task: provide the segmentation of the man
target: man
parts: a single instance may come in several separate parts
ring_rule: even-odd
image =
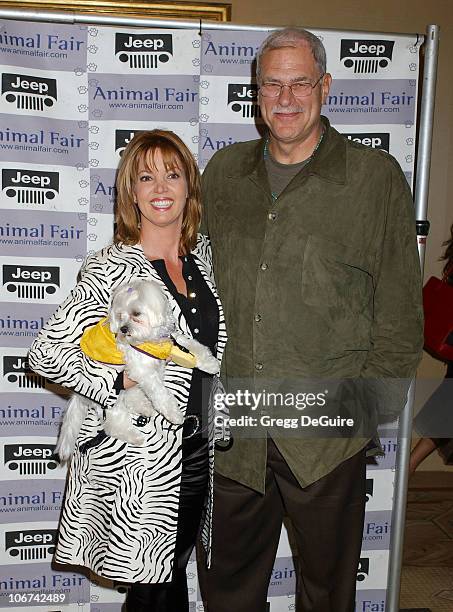
[[[325,49],[317,37],[302,29],[289,28],[269,34],[257,56],[259,103],[268,134],[262,140],[235,144],[218,152],[208,164],[203,177],[205,224],[211,238],[216,279],[225,311],[229,339],[223,363],[224,379],[250,379],[256,391],[272,380],[302,381],[309,379],[364,380],[369,384],[355,402],[373,421],[393,416],[404,407],[408,385],[420,358],[422,343],[420,272],[416,246],[414,213],[410,191],[400,167],[389,154],[351,142],[339,134],[320,113],[329,92],[332,77],[326,71]],[[235,433],[231,448],[216,454],[212,568],[200,577],[208,612],[263,612],[284,514],[291,518],[296,554],[298,612],[352,612],[355,607],[355,582],[361,546],[365,499],[365,457],[373,434],[366,425],[361,436],[275,436],[273,431],[256,439]]]

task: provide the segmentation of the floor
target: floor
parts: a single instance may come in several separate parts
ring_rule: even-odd
[[[407,612],[453,612],[453,471],[449,472],[416,472],[409,484],[405,536],[405,544],[401,587],[400,610]]]
[[[401,611],[412,610],[424,610],[432,612],[453,612],[453,568],[439,568],[413,567],[405,566],[403,570],[401,586],[400,607]]]

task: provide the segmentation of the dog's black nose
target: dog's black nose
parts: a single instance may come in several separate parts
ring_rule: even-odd
[[[123,325],[120,329],[120,331],[124,334],[126,334],[128,331],[128,327],[127,325]]]

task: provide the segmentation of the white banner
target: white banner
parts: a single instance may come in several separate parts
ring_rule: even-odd
[[[156,128],[171,129],[181,136],[197,158],[202,169],[217,150],[235,142],[258,138],[263,129],[253,74],[255,53],[267,32],[220,30],[177,29],[142,29],[5,21],[0,23],[0,159],[1,163],[0,188],[0,365],[0,608],[71,612],[120,612],[127,587],[71,571],[54,571],[50,565],[65,482],[65,470],[59,466],[54,453],[57,432],[66,404],[66,392],[31,372],[26,357],[29,345],[41,326],[74,285],[84,254],[101,248],[112,239],[115,171],[125,146],[138,131]],[[415,122],[419,64],[417,36],[314,31],[325,43],[333,85],[322,114],[347,138],[395,155],[411,185],[415,158]],[[388,563],[396,445],[396,433],[382,440],[386,456],[369,466],[367,477],[367,508],[360,565],[357,574],[357,612],[384,611]],[[294,609],[295,572],[288,534],[283,530],[269,589],[269,611],[280,612]],[[192,558],[187,569],[191,610],[202,612],[195,562]]]

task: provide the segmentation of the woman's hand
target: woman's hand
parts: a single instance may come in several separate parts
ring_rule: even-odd
[[[123,385],[125,390],[126,390],[136,385],[137,384],[136,381],[135,381],[131,379],[127,376],[126,372],[123,372]]]

